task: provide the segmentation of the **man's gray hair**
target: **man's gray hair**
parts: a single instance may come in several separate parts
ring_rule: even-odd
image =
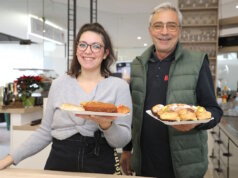
[[[182,18],[183,18],[182,14],[177,7],[176,7],[169,2],[164,2],[166,3],[163,3],[155,7],[149,18],[149,23],[151,26],[151,21],[154,14],[159,12],[163,10],[171,10],[177,13],[179,21],[179,24],[181,27],[182,23]]]

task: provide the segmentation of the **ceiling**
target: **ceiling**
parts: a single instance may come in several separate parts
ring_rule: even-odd
[[[97,0],[98,4],[98,22],[103,24],[103,25],[108,31],[111,36],[115,46],[118,48],[143,48],[144,43],[150,44],[151,42],[150,37],[148,33],[148,20],[150,13],[154,7],[163,2],[166,2],[163,0],[102,0]],[[220,12],[220,18],[225,18],[234,16],[238,16],[238,9],[235,8],[235,5],[238,5],[238,0],[219,0]],[[79,12],[85,10],[88,14],[88,20],[89,18],[89,12],[90,0],[77,0],[77,6],[78,22],[78,29],[85,21],[81,20],[81,15],[84,15]],[[64,4],[67,2],[64,0],[52,0],[53,2],[58,3]],[[178,0],[167,0],[177,6]],[[143,38],[140,40],[136,39],[139,36]],[[108,16],[113,17],[109,20]],[[115,21],[109,21],[113,19]]]
[[[164,1],[162,0],[98,0],[98,22],[102,24],[111,36],[114,47],[119,48],[144,48],[144,43],[150,44],[151,42],[150,37],[148,33],[148,21],[149,15],[153,8],[154,7]],[[67,30],[67,0],[10,0],[6,1],[4,0],[0,0],[0,13],[4,9],[17,11],[28,14],[33,14],[40,17],[44,16],[48,20],[49,20]],[[90,2],[89,0],[77,0],[77,31],[84,23],[88,23],[90,20],[90,14],[89,10]],[[234,16],[238,16],[238,9],[234,8],[238,4],[238,0],[220,0],[220,18],[225,18]],[[168,0],[176,5],[178,0]],[[139,35],[142,39],[140,40],[136,39]],[[17,37],[24,38],[24,37],[17,35]],[[14,36],[13,32],[10,33]],[[17,25],[21,25],[19,22]],[[2,28],[0,27],[0,33]]]
[[[165,2],[162,0],[102,0],[97,0],[98,6],[98,22],[102,24],[111,36],[113,43],[116,48],[144,48],[144,43],[150,44],[151,42],[150,37],[148,33],[148,21],[149,15],[153,8],[160,3]],[[79,29],[82,24],[89,22],[90,14],[89,10],[90,8],[90,0],[77,0],[77,29]],[[66,4],[66,0],[52,0],[52,2],[57,3]],[[167,0],[173,4],[177,4],[177,0]],[[136,39],[139,35],[142,39],[140,40]],[[82,18],[86,16],[86,18]]]

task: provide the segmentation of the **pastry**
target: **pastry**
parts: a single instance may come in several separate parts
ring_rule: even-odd
[[[152,107],[151,112],[152,110],[153,115],[164,121],[192,121],[210,119],[212,114],[203,107],[199,106],[192,106],[185,104],[177,103],[173,103],[175,104],[169,104],[165,106],[160,104],[158,104]]]
[[[78,105],[68,104],[62,104],[60,108],[64,110],[77,111],[85,111],[85,110],[82,106]]]
[[[182,108],[184,109],[180,109],[178,112],[179,116],[182,122],[183,121],[187,121],[191,120],[192,121],[197,120],[196,114],[195,113],[193,109],[187,108]]]
[[[122,105],[119,105],[117,108],[117,113],[122,113],[126,114],[130,112],[130,108],[126,106]]]
[[[176,121],[180,121],[180,119],[178,113],[174,111],[167,111],[165,112],[164,112],[159,115],[159,119],[163,120],[164,121],[168,121],[172,122]]]
[[[91,102],[87,102],[82,104],[86,112],[87,111],[102,112],[115,113],[117,112],[117,108],[114,104],[101,102],[95,101],[89,101]]]
[[[196,115],[198,120],[210,119],[211,117],[211,112],[207,111],[206,110],[204,107],[198,106],[198,107],[196,111]]]
[[[152,107],[152,115],[153,113],[156,117],[157,116],[163,112],[164,105],[160,104],[158,104]]]

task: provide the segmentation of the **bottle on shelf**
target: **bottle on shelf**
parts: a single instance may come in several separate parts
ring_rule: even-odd
[[[224,88],[222,96],[222,103],[227,103],[227,97],[228,99],[227,90],[227,86],[224,86]]]
[[[4,87],[4,91],[3,102],[4,105],[8,105],[9,103],[8,92],[8,88],[6,87]]]
[[[236,97],[234,101],[234,109],[237,116],[238,116],[238,92],[236,92]]]

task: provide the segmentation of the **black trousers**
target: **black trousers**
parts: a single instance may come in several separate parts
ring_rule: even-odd
[[[105,174],[121,174],[119,164],[119,159],[116,150],[108,145],[107,141],[101,137],[100,131],[96,131],[94,137],[87,137],[83,136],[79,133],[68,138],[64,140],[58,140],[53,137],[53,142],[50,154],[46,163],[45,168],[47,170],[67,171],[76,172],[104,173]]]

